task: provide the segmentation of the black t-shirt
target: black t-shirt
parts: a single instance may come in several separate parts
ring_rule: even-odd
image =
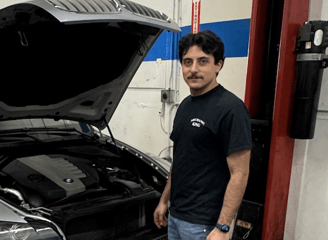
[[[213,225],[217,222],[222,206],[225,192],[230,176],[226,158],[231,153],[242,150],[251,149],[252,142],[251,137],[251,125],[248,112],[244,104],[240,99],[220,85],[200,96],[189,96],[183,100],[178,109],[174,122],[173,130],[170,137],[174,144],[173,165],[171,179],[171,204],[170,213],[174,217],[189,222],[198,224]]]

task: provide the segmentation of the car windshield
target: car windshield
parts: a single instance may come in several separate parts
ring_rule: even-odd
[[[48,130],[54,130],[58,129],[59,130],[63,130],[74,129],[79,132],[91,136],[94,134],[93,129],[88,125],[84,123],[74,121],[66,120],[60,120],[56,121],[52,119],[22,119],[18,120],[12,120],[0,122],[0,133],[3,132],[7,132],[13,130],[43,130],[41,129]]]

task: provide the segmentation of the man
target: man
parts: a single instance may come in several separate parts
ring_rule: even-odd
[[[229,226],[236,214],[241,202],[246,188],[249,172],[249,168],[251,144],[251,128],[248,112],[243,102],[233,94],[217,83],[216,78],[224,63],[224,45],[221,39],[211,31],[206,31],[196,34],[188,34],[179,41],[179,57],[185,82],[189,86],[191,95],[185,98],[180,105],[175,118],[171,139],[174,143],[174,151],[173,162],[167,183],[159,203],[154,213],[154,221],[158,228],[168,225],[168,234],[169,240],[199,240],[203,239],[212,240],[229,240]],[[165,216],[170,199],[170,213],[168,222]]]

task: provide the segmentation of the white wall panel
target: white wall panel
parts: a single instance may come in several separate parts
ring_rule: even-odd
[[[203,0],[201,3],[201,22],[204,23],[222,21],[250,18],[251,16],[252,0],[240,0],[218,1],[214,1]]]
[[[172,75],[172,64],[172,60],[164,61],[159,59],[156,61],[143,62],[128,88],[121,101],[110,122],[110,126],[115,137],[116,138],[138,148],[143,149],[156,155],[161,153],[161,157],[170,156],[165,149],[172,145],[168,133],[172,128],[171,124],[175,113],[176,107],[171,108],[172,104],[163,104],[161,101],[161,90],[169,87],[169,79]],[[163,117],[160,116],[159,112],[163,112]],[[107,130],[103,131],[108,134]]]
[[[178,1],[179,0],[164,0],[166,1],[160,0],[130,0],[132,1],[146,6],[162,12],[164,13],[172,19],[174,19],[174,8]]]
[[[320,92],[320,96],[318,109],[321,111],[328,111],[328,71],[326,70],[325,70],[323,75],[322,84]]]
[[[327,176],[328,168],[328,137],[328,113],[319,111],[316,126],[315,137],[311,140],[296,140],[295,145],[294,156],[289,194],[284,240],[297,240],[320,239],[326,239],[328,235],[328,174]]]
[[[328,21],[328,0],[311,0],[310,9],[311,10],[312,8],[312,11],[310,17],[311,20],[317,20],[319,19]],[[323,76],[321,89],[320,92],[319,106],[318,107],[320,111],[328,111],[328,71],[324,70]]]
[[[241,99],[243,100],[245,95],[246,78],[247,68],[247,64],[248,58],[246,57],[242,57],[244,58],[226,58],[224,65],[224,66],[220,72],[218,78],[218,82],[224,86],[227,89],[231,91]]]
[[[138,70],[129,86],[129,87],[148,88],[160,88],[165,89],[167,84],[167,81],[170,77],[172,69],[172,61],[163,61],[159,58],[156,62],[152,61],[145,61],[143,62]]]
[[[328,143],[328,113],[319,113],[317,121],[316,130],[314,139],[308,142],[308,148],[304,163],[300,195],[297,218],[297,222],[295,230],[295,239],[299,240],[318,239],[327,239],[328,233],[328,174],[327,176],[328,168],[328,147],[327,149]]]
[[[192,5],[192,0],[181,0],[181,9],[182,15],[181,22],[181,26],[187,26],[191,25],[192,11],[191,13]],[[201,8],[201,17],[202,15],[202,6]],[[202,21],[202,16],[200,20]]]
[[[311,0],[311,5],[313,1],[314,2],[322,2],[322,8],[320,13],[320,11],[319,9],[318,11],[320,14],[321,13],[321,20],[328,20],[328,1],[326,0]]]
[[[201,0],[201,15],[200,19],[201,23],[205,23],[225,21],[240,19],[250,18],[251,16],[252,0],[228,0],[230,1],[218,0],[213,1],[207,0]],[[182,0],[182,12],[183,10],[182,26],[186,26],[191,25],[191,16],[192,0]]]
[[[29,1],[27,0],[0,0],[0,8],[16,3],[25,2]]]
[[[134,146],[152,153],[159,155],[160,152],[168,146],[168,135],[161,128],[168,132],[168,121],[167,123],[169,109],[165,109],[166,118],[162,118],[162,128],[161,125],[161,118],[159,113],[162,108],[162,104],[160,101],[160,90],[154,89],[137,89],[132,88],[128,89],[121,102],[110,123],[110,126],[115,137],[116,138]],[[163,151],[162,157],[166,155]]]
[[[310,141],[304,140],[295,140],[294,155],[292,167],[292,172],[290,182],[287,211],[286,216],[286,222],[285,227],[284,240],[295,240],[295,231],[297,224],[297,220],[300,198],[303,181],[303,177],[304,163],[306,157],[308,142]]]

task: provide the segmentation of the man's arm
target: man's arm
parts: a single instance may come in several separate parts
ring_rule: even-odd
[[[235,216],[242,201],[246,188],[249,174],[250,156],[251,150],[243,150],[231,154],[227,157],[227,161],[231,176],[225,193],[224,200],[220,215],[217,223],[230,225]],[[229,240],[229,235],[220,231],[219,229],[215,228],[208,237],[207,240],[213,239],[224,240]]]
[[[167,182],[165,187],[158,205],[154,213],[154,222],[157,227],[160,228],[163,226],[167,226],[167,219],[165,214],[166,214],[168,207],[168,203],[170,199],[171,189],[171,180],[172,164],[170,171]]]
[[[246,188],[249,174],[250,156],[251,150],[243,150],[245,151],[240,151],[230,154],[227,158],[228,166],[230,171],[231,177],[227,187],[221,212],[218,222],[222,224],[228,224],[230,225],[235,216],[242,201]]]

